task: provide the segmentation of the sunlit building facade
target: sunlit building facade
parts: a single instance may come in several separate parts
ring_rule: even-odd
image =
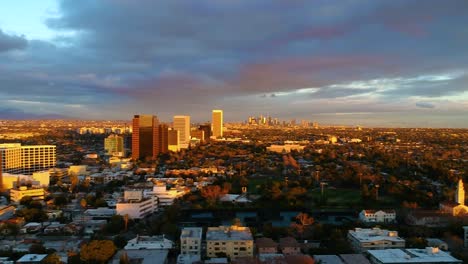
[[[221,110],[213,110],[212,113],[212,136],[216,138],[222,138],[223,136],[223,111]]]
[[[9,144],[0,144],[0,147],[2,172],[14,174],[21,174],[32,175],[34,172],[48,170],[56,166],[56,146],[52,145],[43,145],[23,146],[19,143],[11,143]]]
[[[188,144],[190,140],[190,116],[185,116],[177,115],[179,116],[174,116],[173,123],[173,127],[174,129],[179,131],[179,138],[180,144]]]
[[[133,131],[132,136],[132,157],[134,160],[150,158],[155,159],[160,152],[159,143],[159,138],[158,131],[159,121],[157,117],[153,115],[135,115],[132,121],[132,127]]]
[[[104,148],[107,154],[113,156],[117,156],[122,157],[125,155],[124,152],[124,144],[123,137],[120,136],[115,134],[113,134],[104,139]]]

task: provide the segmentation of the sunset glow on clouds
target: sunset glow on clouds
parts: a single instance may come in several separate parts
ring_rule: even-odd
[[[308,119],[331,124],[355,124],[385,126],[433,126],[468,127],[468,2],[464,0],[439,1],[435,0],[304,1],[300,0],[223,1],[213,0],[189,1],[170,0],[164,1],[96,0],[32,1],[23,0],[1,5],[0,13],[0,118],[28,118],[57,117],[99,119],[128,119],[135,113],[154,113],[166,121],[176,114],[190,114],[195,122],[209,120],[211,109],[224,108],[226,121],[240,121],[252,114],[269,114],[282,118]]]

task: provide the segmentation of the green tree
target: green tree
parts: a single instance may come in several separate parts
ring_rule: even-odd
[[[41,244],[32,244],[29,249],[29,253],[34,254],[45,254],[46,252],[46,248]]]
[[[29,207],[29,206],[32,201],[32,197],[30,196],[25,196],[23,197],[22,197],[20,201],[20,205],[22,205],[28,207]]]
[[[127,253],[125,252],[123,252],[120,256],[119,260],[119,264],[130,264],[130,261]]]
[[[127,243],[127,241],[124,236],[118,235],[114,237],[113,241],[116,247],[119,248],[124,248]]]
[[[62,195],[55,197],[54,200],[54,204],[56,207],[60,207],[66,205],[67,203],[68,202],[66,197]]]
[[[232,225],[235,226],[242,226],[242,223],[240,219],[238,218],[234,218],[232,222]]]
[[[44,259],[43,264],[60,264],[62,263],[59,256],[55,253],[53,253],[49,255]]]
[[[93,240],[88,243],[81,245],[80,256],[81,260],[87,263],[106,263],[114,254],[116,250],[114,243],[110,240]]]
[[[123,216],[119,215],[113,215],[107,224],[105,228],[106,232],[114,234],[119,233],[124,230],[125,226],[125,221]]]

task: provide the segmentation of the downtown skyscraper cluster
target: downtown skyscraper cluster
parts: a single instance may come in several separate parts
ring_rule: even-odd
[[[141,159],[155,159],[161,153],[166,153],[169,151],[177,151],[181,148],[187,148],[192,138],[196,138],[202,141],[207,141],[211,138],[223,138],[223,110],[212,110],[212,124],[201,125],[193,131],[191,129],[190,116],[182,115],[178,115],[174,116],[172,128],[165,124],[160,123],[158,117],[153,115],[134,115],[132,122],[133,133],[132,136],[132,159],[136,160]]]

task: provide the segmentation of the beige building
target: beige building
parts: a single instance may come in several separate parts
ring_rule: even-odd
[[[352,248],[357,252],[360,253],[366,252],[368,250],[380,249],[397,248],[405,248],[405,240],[399,237],[397,231],[393,231],[385,230],[378,228],[367,229],[365,228],[356,228],[353,230],[349,230],[347,236]]]
[[[213,110],[212,113],[212,136],[216,138],[222,138],[223,136],[223,111],[221,110]]]
[[[188,144],[190,141],[190,116],[186,116],[178,115],[179,116],[174,116],[173,121],[173,127],[174,129],[179,131],[179,136],[180,144]]]
[[[17,174],[12,174],[6,173],[2,175],[3,185],[4,189],[10,189],[15,187],[17,186],[32,184],[30,185],[45,187],[49,186],[50,178],[50,173],[47,171],[43,171],[41,172],[34,172],[32,176],[31,175]]]
[[[225,253],[229,258],[244,257],[253,257],[254,246],[253,239],[250,229],[248,227],[232,226],[221,226],[219,227],[209,227],[206,234],[207,250],[207,256],[211,258],[217,257],[219,253],[220,254]]]
[[[448,202],[443,202],[439,204],[440,210],[445,213],[447,213],[453,216],[464,216],[468,215],[468,206],[465,205],[465,195],[464,184],[461,178],[458,182],[457,187],[455,194],[455,202],[447,201]]]
[[[282,152],[288,153],[292,151],[293,150],[300,152],[304,150],[305,146],[303,146],[295,144],[287,144],[283,145],[272,145],[266,148],[268,152],[269,151],[279,153],[284,153]]]
[[[0,144],[0,151],[2,171],[4,173],[9,173],[18,174],[22,172],[21,148],[21,144],[19,143],[12,143],[10,144]]]
[[[181,250],[181,254],[188,255],[196,255],[201,256],[201,250],[202,244],[201,246],[202,238],[202,230],[204,230],[200,227],[187,227],[182,229],[180,237]]]
[[[6,144],[0,144],[1,160],[2,171],[7,173],[20,174],[20,173],[30,175],[34,172],[46,170],[56,167],[56,146],[52,145],[45,145],[23,146],[19,143],[10,143]]]
[[[121,157],[125,156],[124,147],[123,137],[114,134],[110,134],[104,141],[104,148],[107,154],[113,156]]]
[[[43,200],[45,195],[45,192],[43,188],[33,187],[32,187],[20,186],[22,187],[10,189],[10,199],[12,202],[19,203],[22,198],[28,196],[32,198],[34,200]]]

